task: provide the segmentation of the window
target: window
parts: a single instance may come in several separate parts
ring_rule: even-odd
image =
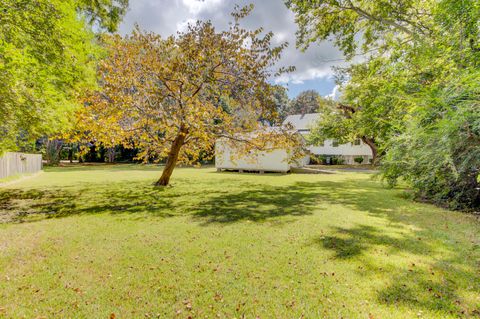
[[[338,147],[339,145],[339,144],[338,140],[334,139],[333,141],[332,139],[332,146],[334,147]]]
[[[356,139],[354,142],[354,145],[361,145],[361,140],[360,139]]]

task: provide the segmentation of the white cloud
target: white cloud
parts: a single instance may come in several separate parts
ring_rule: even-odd
[[[135,22],[139,24],[141,28],[159,33],[164,37],[185,29],[189,22],[193,23],[197,20],[211,20],[218,29],[226,29],[231,19],[230,13],[236,4],[242,6],[254,2],[255,8],[251,14],[242,21],[242,26],[249,29],[256,29],[262,27],[266,31],[272,31],[275,35],[273,44],[278,45],[283,42],[288,42],[289,46],[285,49],[279,62],[278,67],[296,66],[296,71],[289,74],[285,74],[275,79],[276,83],[285,83],[300,84],[307,80],[324,79],[330,79],[333,74],[331,67],[340,63],[336,60],[342,59],[342,54],[329,42],[313,44],[304,53],[295,48],[297,26],[294,21],[294,14],[288,10],[282,0],[151,0],[136,0],[130,2],[130,9],[121,25],[120,32],[125,34],[130,32]]]
[[[188,25],[192,25],[196,23],[197,20],[195,19],[190,18],[183,21],[177,23],[177,31],[182,32],[187,30],[188,26]]]
[[[295,84],[302,84],[306,81],[311,80],[323,78],[329,78],[333,75],[333,71],[330,68],[327,67],[323,68],[311,68],[298,71],[292,73],[284,74],[275,79],[275,83],[282,84],[290,83]]]
[[[210,12],[215,10],[219,7],[218,6],[222,4],[223,0],[182,0],[183,4],[188,10],[191,14],[197,15],[202,12],[205,11],[210,11]]]
[[[338,85],[336,85],[333,89],[331,93],[327,95],[326,94],[326,98],[329,98],[333,100],[338,101],[341,96],[340,86]]]

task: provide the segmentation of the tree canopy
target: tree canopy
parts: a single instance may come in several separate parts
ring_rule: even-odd
[[[140,157],[146,160],[158,161],[166,158],[166,166],[157,185],[167,185],[176,162],[193,163],[203,154],[211,152],[216,138],[224,138],[241,145],[238,149],[245,153],[253,149],[265,149],[275,141],[276,147],[297,144],[297,137],[287,131],[270,130],[262,125],[263,120],[274,120],[277,114],[272,92],[272,86],[267,82],[273,74],[287,70],[275,70],[274,66],[286,44],[271,48],[272,33],[262,34],[263,30],[248,31],[240,27],[239,20],[250,12],[253,7],[245,7],[233,12],[234,21],[227,31],[217,32],[210,21],[191,24],[186,31],[164,39],[155,34],[136,30],[129,36],[121,37],[117,35],[104,38],[109,55],[99,66],[100,90],[93,93],[85,99],[86,105],[79,115],[83,128],[78,131],[88,133],[88,138],[103,142],[106,147],[121,143],[127,147],[135,146],[141,149]]]
[[[437,0],[416,1],[402,0],[386,1],[324,0],[312,1],[292,0],[286,2],[296,14],[296,20],[299,25],[298,45],[304,48],[315,41],[335,37],[335,42],[348,58],[361,54],[364,61],[339,70],[337,76],[343,95],[332,107],[326,109],[326,113],[316,130],[317,138],[333,137],[347,139],[365,137],[372,142],[379,153],[384,178],[393,186],[400,177],[409,182],[418,197],[457,209],[474,209],[480,207],[480,194],[478,180],[479,170],[478,153],[480,147],[478,125],[480,114],[480,99],[478,93],[480,54],[479,34],[480,2],[472,0]]]
[[[95,36],[92,30],[93,23],[100,32],[103,28],[114,31],[127,5],[127,0],[104,0],[100,1],[78,0],[0,0],[0,80],[2,84],[0,91],[1,98],[0,103],[0,152],[4,150],[14,150],[28,145],[38,137],[59,132],[70,123],[72,113],[78,102],[78,93],[87,88],[95,85],[95,61],[100,52],[95,43]]]

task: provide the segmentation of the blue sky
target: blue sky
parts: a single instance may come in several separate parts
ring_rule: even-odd
[[[335,87],[335,83],[332,77],[328,77],[324,78],[318,78],[310,80],[305,80],[301,83],[296,84],[292,83],[287,84],[288,94],[290,98],[297,96],[301,92],[305,90],[315,90],[323,96],[331,95]]]
[[[211,20],[218,29],[225,29],[231,20],[229,14],[237,3],[242,6],[253,2],[255,8],[251,15],[245,19],[242,23],[245,28],[252,29],[263,27],[265,31],[272,31],[275,35],[273,44],[279,44],[283,42],[288,42],[289,46],[284,52],[278,66],[296,66],[296,71],[278,78],[272,79],[272,81],[287,87],[289,96],[293,98],[303,90],[314,89],[324,96],[332,94],[335,86],[333,75],[332,66],[339,65],[339,62],[330,62],[342,59],[342,54],[328,41],[312,44],[304,53],[295,47],[296,40],[295,33],[297,29],[293,13],[286,8],[283,0],[148,0],[130,0],[130,7],[120,28],[120,34],[130,33],[136,22],[144,30],[156,32],[164,36],[174,34],[197,20]]]

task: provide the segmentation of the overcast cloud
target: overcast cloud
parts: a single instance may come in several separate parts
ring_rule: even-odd
[[[288,10],[282,0],[130,0],[130,8],[120,28],[122,34],[129,33],[137,22],[142,29],[155,32],[165,37],[185,28],[189,22],[193,22],[197,20],[211,20],[217,28],[225,29],[231,19],[230,13],[236,4],[243,6],[252,2],[256,7],[249,17],[243,20],[242,24],[245,28],[252,29],[262,27],[267,31],[273,31],[275,44],[287,41],[290,45],[284,52],[279,66],[296,66],[296,71],[275,79],[276,82],[289,87],[291,97],[303,89],[312,88],[316,89],[322,94],[326,95],[331,94],[334,86],[332,77],[333,72],[331,67],[342,62],[334,62],[330,60],[342,60],[342,54],[329,42],[313,44],[305,53],[295,48],[295,33],[297,29],[292,12]]]

